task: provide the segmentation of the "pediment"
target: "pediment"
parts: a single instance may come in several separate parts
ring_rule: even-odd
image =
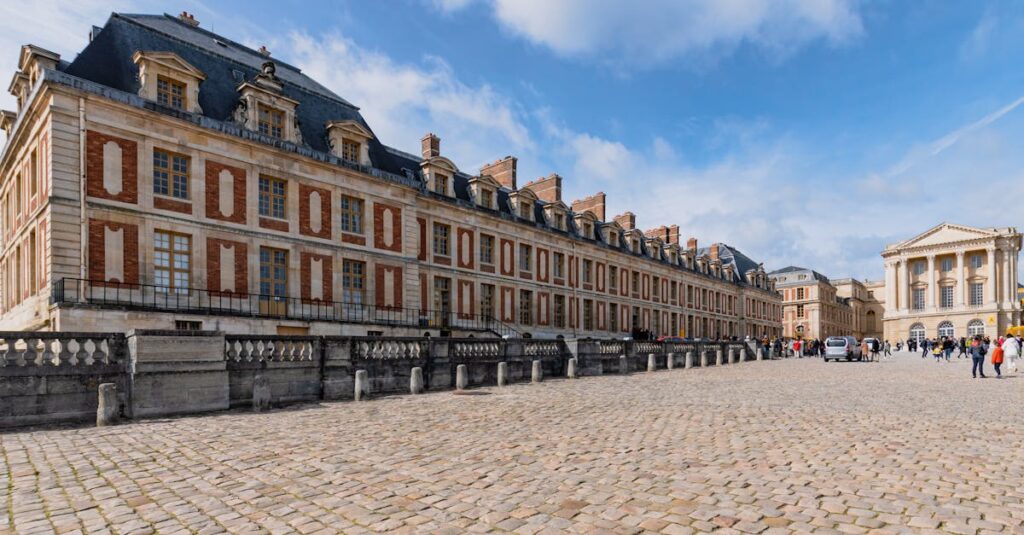
[[[950,243],[992,238],[999,235],[990,230],[951,224],[943,223],[915,237],[901,243],[897,247],[901,249],[906,248],[931,246]]]
[[[374,135],[368,129],[358,122],[351,120],[345,120],[343,121],[329,121],[326,126],[329,131],[336,129],[357,139],[373,139]]]
[[[163,66],[169,69],[203,80],[206,78],[205,73],[193,66],[175,53],[167,52],[145,51],[137,51],[133,57],[133,61],[137,64],[143,60],[149,61]]]

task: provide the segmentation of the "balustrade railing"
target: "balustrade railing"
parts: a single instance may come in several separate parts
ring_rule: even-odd
[[[241,362],[269,362],[274,361],[283,362],[312,361],[316,357],[314,345],[317,339],[313,337],[297,338],[276,336],[270,337],[228,336],[225,339],[225,357],[228,361]]]
[[[0,367],[15,366],[27,367],[32,366],[85,366],[118,364],[124,361],[122,346],[123,336],[116,333],[27,332],[0,332]]]

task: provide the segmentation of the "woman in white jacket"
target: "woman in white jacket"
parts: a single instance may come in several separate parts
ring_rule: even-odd
[[[1020,357],[1021,349],[1021,342],[1019,337],[1007,336],[1001,347],[1002,347],[1007,373],[1015,372],[1017,367],[1017,362]]]

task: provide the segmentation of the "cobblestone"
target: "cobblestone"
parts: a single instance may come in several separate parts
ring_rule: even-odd
[[[447,393],[381,398],[362,403],[328,403],[263,413],[233,412],[209,416],[145,421],[116,427],[17,431],[0,434],[0,496],[7,514],[0,521],[0,533],[448,533],[666,533],[1024,533],[1024,376],[974,381],[965,360],[944,365],[903,353],[895,362],[826,364],[814,359],[746,363],[714,369],[693,369],[480,389],[475,397]]]

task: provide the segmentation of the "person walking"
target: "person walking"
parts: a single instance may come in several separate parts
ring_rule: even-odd
[[[1021,346],[1019,340],[1011,335],[1008,335],[1001,346],[1002,352],[1007,365],[1006,368],[1009,373],[1016,373],[1017,365],[1017,360],[1019,359]]]
[[[925,339],[921,341],[922,354],[921,355],[922,358],[926,358],[929,352],[929,340]]]
[[[1004,351],[1001,345],[1002,340],[998,340],[992,351],[991,361],[997,374],[996,376],[997,380],[1002,378],[1001,371],[1001,366],[1004,360]]]
[[[954,346],[954,341],[952,337],[944,337],[942,344],[943,351],[946,361],[949,362],[951,358]]]
[[[972,362],[972,377],[976,378],[980,377],[985,378],[983,368],[984,358],[987,351],[980,335],[976,335],[974,339],[971,343],[970,351]]]
[[[883,358],[887,357],[891,359],[893,356],[892,351],[892,347],[889,341],[887,339],[884,343],[884,351]]]
[[[870,360],[870,347],[866,338],[861,341],[861,360]]]

